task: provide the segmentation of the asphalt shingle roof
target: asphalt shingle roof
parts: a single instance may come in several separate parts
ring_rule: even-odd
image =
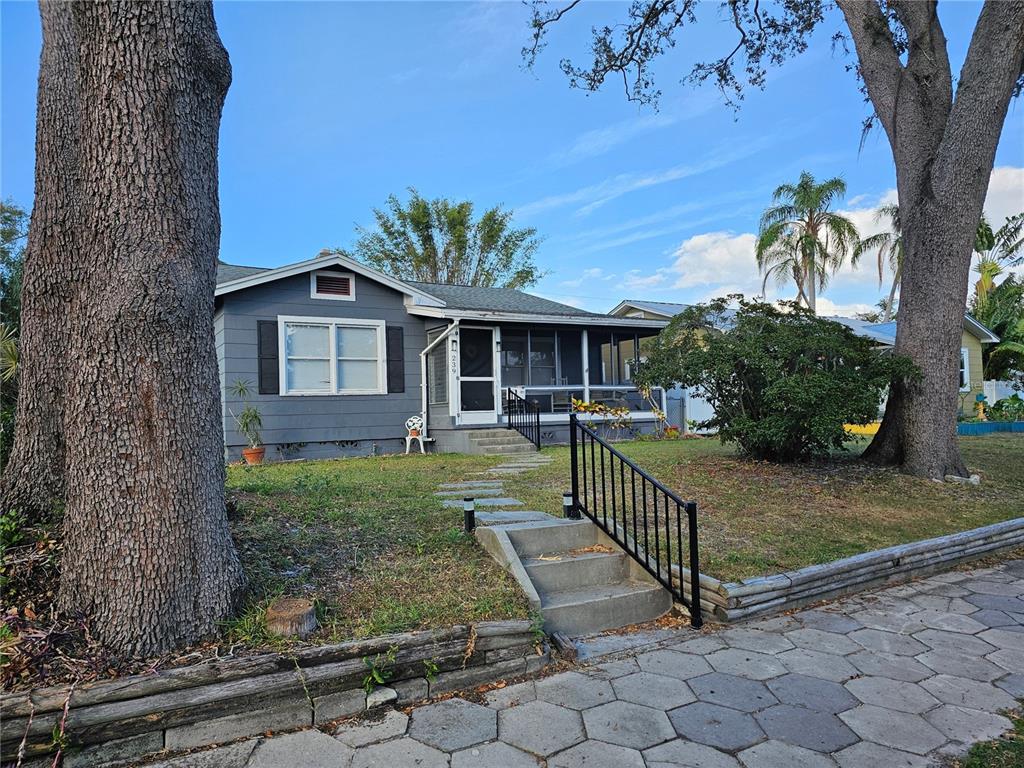
[[[444,302],[447,309],[458,309],[472,311],[601,318],[608,320],[607,315],[589,312],[564,304],[546,299],[511,288],[475,287],[407,281],[412,285]]]
[[[217,275],[217,284],[219,285],[266,271],[268,268],[237,265],[228,264],[218,260]]]

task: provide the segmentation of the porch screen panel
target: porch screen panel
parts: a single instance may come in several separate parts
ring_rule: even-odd
[[[470,377],[493,377],[494,373],[493,364],[493,348],[494,338],[491,330],[481,329],[465,328],[460,331],[459,343],[460,357],[460,373],[463,378]]]
[[[634,361],[637,356],[637,345],[635,335],[615,333],[616,349],[616,375],[614,384],[632,383],[632,376],[635,365]]]
[[[494,384],[492,380],[482,381],[467,381],[460,381],[461,411],[495,411]]]
[[[576,385],[583,385],[582,342],[582,335],[580,331],[560,331],[558,332],[559,386]]]
[[[442,342],[427,354],[428,405],[444,404],[448,402],[448,387],[446,363],[447,359],[447,344]],[[428,343],[434,341],[440,332],[428,333]]]
[[[530,331],[530,386],[553,386],[557,384],[556,378],[555,331]]]
[[[589,383],[593,385],[610,384],[614,383],[613,349],[611,333],[596,331],[588,331]]]
[[[503,331],[501,341],[502,387],[517,387],[524,386],[528,383],[527,374],[527,364],[528,338],[526,333]]]

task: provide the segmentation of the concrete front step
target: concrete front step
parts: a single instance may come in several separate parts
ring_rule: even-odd
[[[475,446],[483,448],[489,447],[511,445],[526,445],[536,450],[533,444],[518,436],[512,437],[494,437],[470,438],[471,443]]]
[[[495,510],[491,511],[476,511],[476,518],[477,524],[486,526],[493,525],[499,525],[504,526],[512,524],[524,523],[553,522],[557,519],[543,512],[523,510]]]
[[[516,528],[508,530],[509,539],[521,559],[529,559],[545,553],[562,552],[589,546],[597,543],[597,528],[588,521],[561,521],[558,525]]]
[[[658,584],[638,581],[624,581],[619,583],[598,585],[576,589],[541,594],[541,608],[545,623],[547,633],[562,632],[572,637],[649,621],[657,618],[672,608],[672,599],[670,593]]]
[[[576,553],[566,552],[544,554],[524,560],[523,564],[531,581],[539,592],[543,594],[625,581],[629,575],[629,567],[625,553],[619,552],[592,551]]]

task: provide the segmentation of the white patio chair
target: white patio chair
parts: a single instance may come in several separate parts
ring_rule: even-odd
[[[405,453],[409,455],[411,448],[412,440],[418,441],[421,454],[425,454],[424,443],[422,433],[424,422],[421,416],[417,415],[411,417],[404,423],[407,430],[407,435],[405,439],[406,447]]]

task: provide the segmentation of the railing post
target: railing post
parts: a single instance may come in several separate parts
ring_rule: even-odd
[[[577,416],[575,412],[570,412],[570,419],[569,423],[570,439],[571,490],[573,509],[577,514],[580,508],[579,499],[577,441]]]
[[[697,508],[696,502],[691,501],[686,503],[686,510],[688,518],[689,538],[689,565],[691,580],[691,625],[695,628],[699,628],[703,625],[700,591],[700,567],[698,551]]]
[[[538,407],[534,410],[535,422],[535,433],[536,439],[535,443],[538,450],[541,448],[541,425],[540,408]]]

